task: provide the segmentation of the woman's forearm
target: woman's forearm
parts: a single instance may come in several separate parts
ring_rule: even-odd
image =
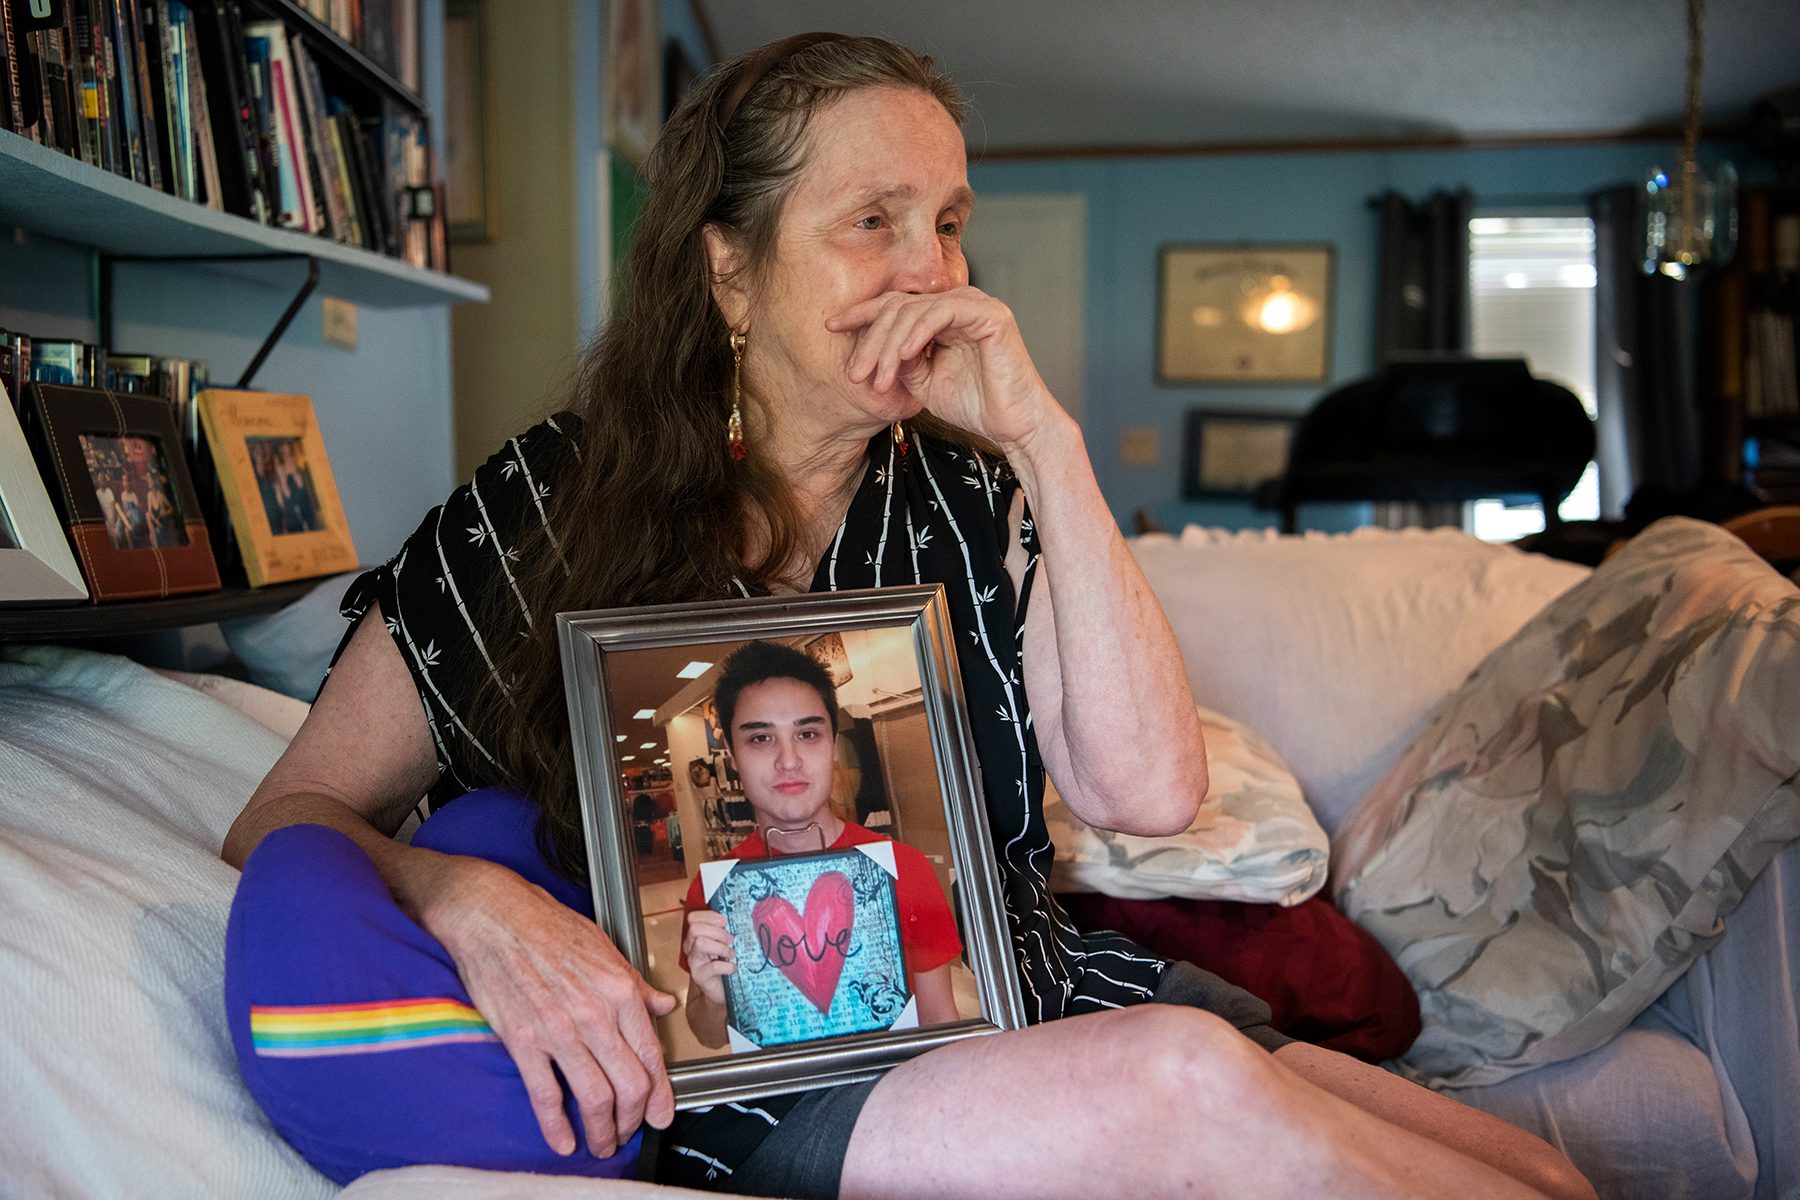
[[[1028,444],[1008,449],[1030,504],[1042,553],[1026,633],[1026,678],[1045,762],[1070,808],[1088,824],[1140,834],[1169,834],[1187,827],[1205,794],[1207,782],[1201,731],[1176,639],[1139,566],[1128,549],[1095,480],[1078,426],[1059,411]],[[1045,623],[1038,607],[1048,593],[1050,617]]]

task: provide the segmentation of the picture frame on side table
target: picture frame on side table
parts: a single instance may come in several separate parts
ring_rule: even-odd
[[[221,583],[171,405],[159,396],[36,382],[28,387],[33,437],[55,491],[53,496],[96,602],[161,597],[219,590]]]
[[[559,614],[558,625],[596,919],[646,980],[682,1001],[656,1024],[679,1109],[862,1081],[925,1049],[1023,1025],[1022,1003],[942,588],[932,585]],[[689,930],[717,939],[686,961]],[[714,837],[714,820],[731,822],[728,837]],[[721,735],[707,729],[718,718],[732,723]],[[673,795],[659,807],[654,789],[666,786]]]
[[[1264,383],[1273,384],[1318,384],[1329,379],[1333,273],[1333,247],[1323,244],[1265,244],[1257,245],[1165,245],[1159,255],[1157,381],[1166,384]]]
[[[1222,411],[1195,408],[1188,411],[1185,424],[1182,495],[1184,499],[1253,497],[1263,483],[1281,477],[1285,472],[1292,438],[1298,419],[1295,415],[1249,411]]]
[[[0,383],[0,604],[44,604],[85,602],[90,597],[79,567],[21,427],[13,403],[4,383]]]
[[[303,395],[208,388],[197,400],[208,449],[251,587],[346,572],[359,563],[311,400]]]

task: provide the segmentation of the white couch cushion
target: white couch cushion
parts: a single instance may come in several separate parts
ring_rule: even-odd
[[[1422,727],[1430,713],[1486,655],[1555,597],[1587,576],[1589,569],[1479,540],[1454,530],[1360,530],[1350,534],[1285,536],[1266,531],[1235,533],[1190,527],[1179,537],[1146,534],[1130,544],[1176,632],[1196,703],[1244,723],[1270,742],[1292,768],[1326,831],[1334,830]]]

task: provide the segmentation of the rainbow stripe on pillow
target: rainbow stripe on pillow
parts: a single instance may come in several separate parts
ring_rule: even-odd
[[[475,1008],[447,996],[352,1003],[290,1006],[250,1006],[251,1039],[256,1055],[266,1057],[313,1057],[380,1052],[438,1045],[500,1040]]]

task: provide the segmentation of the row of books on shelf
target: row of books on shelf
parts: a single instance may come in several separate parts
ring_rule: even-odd
[[[1742,379],[1743,415],[1752,420],[1800,419],[1800,377],[1797,373],[1796,311],[1800,311],[1800,194],[1788,189],[1751,188],[1745,191],[1743,202],[1743,272],[1726,286],[1737,288],[1737,297],[1728,298],[1728,307],[1742,312]]]
[[[179,409],[208,384],[207,365],[203,361],[142,354],[113,354],[94,344],[76,340],[40,338],[0,328],[0,383],[6,386],[17,411],[23,403],[23,385],[34,381],[160,395]]]
[[[394,77],[406,88],[416,93],[420,91],[420,32],[419,0],[304,0],[304,6],[310,14]]]
[[[90,343],[0,334],[0,476],[0,550],[21,552],[42,570],[9,570],[0,582],[0,602],[112,601],[210,591],[225,586],[258,586],[344,571],[358,561],[309,397],[210,387],[204,361],[108,352]]]
[[[0,0],[0,127],[152,188],[211,208],[401,258],[418,267],[448,269],[443,223],[424,116],[384,102],[378,112],[360,111],[330,87],[305,32],[273,19],[246,20],[238,0]],[[358,4],[353,15],[367,27],[367,5]]]
[[[1744,416],[1754,419],[1800,418],[1800,377],[1796,368],[1797,347],[1795,318],[1792,311],[1759,309],[1749,312],[1745,334],[1744,389]]]

